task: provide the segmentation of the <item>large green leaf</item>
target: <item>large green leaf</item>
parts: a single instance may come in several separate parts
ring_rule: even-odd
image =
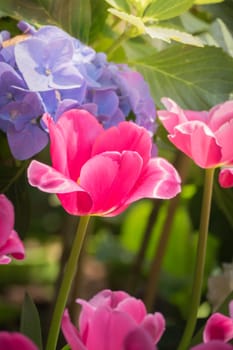
[[[87,40],[90,28],[91,19],[90,16],[91,12],[89,0],[1,0],[0,10],[0,14],[3,15],[12,17],[18,20],[24,20],[34,24],[44,25],[45,24],[55,24],[61,26],[64,30],[86,42]]]
[[[21,320],[20,329],[21,333],[22,333],[28,336],[39,348],[40,349],[42,349],[42,343],[41,328],[39,315],[36,307],[33,301],[30,296],[26,294],[24,299],[23,308],[22,306]]]
[[[140,60],[130,60],[129,64],[141,72],[150,85],[152,94],[156,102],[160,105],[160,99],[165,96],[172,98],[184,108],[197,109],[206,109],[216,104],[228,99],[230,94],[233,90],[233,59],[218,48],[212,47],[207,47],[201,48],[188,46],[174,45],[174,46],[148,57],[141,58]]]
[[[168,19],[173,18],[183,13],[189,9],[193,4],[195,0],[175,0],[177,1],[171,0],[154,0],[147,8],[145,11],[144,16],[147,17],[151,17],[159,21]]]

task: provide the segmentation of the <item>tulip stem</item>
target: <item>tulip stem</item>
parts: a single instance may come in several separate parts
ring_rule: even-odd
[[[56,347],[58,339],[62,317],[66,304],[72,284],[73,279],[75,275],[81,250],[84,240],[90,216],[82,216],[80,218],[78,228],[74,240],[69,258],[64,271],[64,275],[58,295],[53,314],[49,332],[47,343],[46,350],[56,350]]]
[[[206,253],[208,233],[209,221],[213,188],[214,168],[210,168],[205,170],[204,193],[203,191],[202,208],[201,213],[199,234],[197,250],[196,263],[195,267],[191,298],[190,303],[190,307],[189,314],[186,326],[178,350],[187,350],[193,334],[196,325],[198,309],[200,303],[201,295],[204,273]]]

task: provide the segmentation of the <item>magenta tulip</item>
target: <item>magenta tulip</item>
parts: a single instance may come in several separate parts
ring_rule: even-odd
[[[175,102],[168,98],[163,98],[162,101],[167,110],[162,110],[158,112],[159,118],[166,129],[169,133],[169,140],[179,149],[192,159],[199,166],[203,168],[210,168],[219,167],[225,165],[233,165],[233,159],[232,137],[233,133],[233,101],[227,101],[212,108],[209,112],[205,111],[194,111],[181,109]]]
[[[233,187],[233,166],[231,167],[226,167],[221,169],[219,175],[219,181],[220,185],[224,188],[228,188]]]
[[[0,264],[8,264],[11,260],[10,255],[16,259],[23,259],[25,255],[24,251],[24,247],[17,233],[14,229],[14,209],[12,203],[8,200],[6,196],[0,193]]]
[[[30,164],[28,171],[28,177],[30,184],[45,192],[56,193],[66,211],[71,214],[78,215],[89,215],[112,216],[119,214],[133,202],[145,197],[167,199],[175,196],[180,190],[180,179],[174,167],[163,158],[151,158],[152,141],[146,129],[131,122],[122,122],[118,126],[104,130],[94,117],[85,110],[70,110],[62,115],[56,124],[47,114],[43,119],[48,127],[51,143],[51,152],[52,167],[34,160]]]
[[[193,347],[189,350],[233,350],[233,346],[229,344],[227,344],[221,341],[210,341],[212,342],[200,344]]]
[[[67,309],[63,315],[62,326],[62,330],[65,337],[72,350],[94,350],[98,349],[119,350],[156,350],[155,346],[160,339],[165,329],[165,321],[161,313],[147,314],[145,307],[142,301],[133,297],[122,291],[113,292],[109,290],[104,290],[87,302],[81,299],[76,300],[83,306],[79,318],[79,330],[71,323]]]
[[[203,334],[203,339],[205,343],[209,342],[212,340],[220,340],[226,342],[227,342],[233,339],[233,300],[232,300],[229,305],[229,309],[230,317],[224,315],[220,313],[216,313],[212,314],[206,323]]]
[[[1,331],[0,334],[0,349],[3,350],[38,350],[37,346],[28,338],[22,334],[21,334],[17,332],[9,333],[10,332]]]

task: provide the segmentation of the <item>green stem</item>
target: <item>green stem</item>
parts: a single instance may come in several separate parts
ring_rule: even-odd
[[[80,218],[79,223],[75,238],[73,244],[71,252],[64,273],[64,275],[58,295],[54,311],[50,327],[46,349],[47,350],[55,350],[56,348],[58,338],[59,334],[62,315],[64,311],[68,297],[72,284],[73,279],[77,268],[79,257],[84,240],[90,216],[84,216]]]
[[[206,253],[208,232],[209,221],[211,205],[212,194],[213,190],[214,168],[209,168],[211,169],[206,169],[205,175],[204,188],[201,213],[199,235],[197,250],[196,264],[194,274],[191,299],[190,302],[190,309],[188,318],[185,330],[179,346],[177,350],[186,350],[190,342],[196,325],[198,308],[200,303],[202,287],[204,273]]]
[[[18,168],[16,174],[12,177],[7,185],[3,188],[2,187],[1,193],[6,193],[9,189],[23,173],[27,166],[28,166],[29,162],[30,161],[24,161],[21,167]]]
[[[124,41],[130,37],[130,30],[128,30],[130,29],[126,30],[120,35],[118,37],[108,49],[106,50],[105,51],[108,57],[108,59],[110,59],[113,53],[122,43]]]

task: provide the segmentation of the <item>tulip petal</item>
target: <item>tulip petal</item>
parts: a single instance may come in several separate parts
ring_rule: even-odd
[[[134,330],[127,335],[124,341],[124,345],[123,350],[156,350],[155,346],[152,340],[148,335],[147,333],[142,331],[142,329],[138,328]]]
[[[78,332],[76,328],[72,323],[69,316],[69,315],[67,308],[64,312],[62,319],[61,328],[62,328],[62,332],[67,342],[71,348],[71,350],[86,350],[86,348],[82,341]]]
[[[233,339],[233,319],[222,314],[218,313],[214,313],[208,320],[205,326],[205,328],[203,334],[203,339],[205,343],[206,343],[212,340],[220,340],[226,342],[232,339]]]
[[[20,260],[24,259],[25,255],[25,252],[23,244],[18,235],[13,229],[12,231],[4,245],[0,247],[0,255],[2,255],[6,262],[4,263],[7,263],[11,261],[11,259],[5,256],[9,254],[16,259]]]
[[[6,196],[2,194],[0,194],[0,233],[1,231],[0,238],[0,247],[5,243],[9,235],[12,231],[14,226],[14,209],[12,203],[8,200]]]
[[[128,314],[134,319],[137,324],[140,324],[146,316],[146,309],[144,303],[140,300],[129,296],[129,297],[120,302],[116,309],[119,311],[124,312]]]
[[[116,127],[112,127],[107,130],[97,138],[93,146],[92,156],[98,154],[108,151],[115,151],[120,152],[127,151],[136,151],[142,158],[144,163],[148,162],[151,155],[152,142],[148,132],[143,127],[139,127],[135,124],[131,122],[122,122]]]
[[[199,121],[190,122],[184,123],[175,127],[173,135],[169,135],[169,140],[179,149],[192,159],[199,167],[205,168],[216,167],[221,161],[222,154],[221,153],[221,147],[217,142],[215,136],[211,130],[203,123]]]
[[[90,195],[93,201],[94,205],[92,212],[97,214],[98,212],[102,215],[109,213],[126,201],[128,194],[137,180],[140,174],[142,166],[142,158],[135,152],[126,151],[121,154],[117,152],[106,152],[92,157],[82,168],[80,178],[80,186],[86,190]]]
[[[232,121],[233,115],[233,101],[231,100],[215,106],[210,110],[208,120],[208,124],[211,128],[214,131],[218,131],[219,128],[224,124],[230,122],[231,119]]]
[[[233,125],[233,111],[232,114],[232,119],[228,122],[222,125],[216,132],[216,138],[218,142],[221,147],[222,157],[221,162],[223,163],[227,162],[228,163],[232,163],[233,165],[233,156],[232,145]]]
[[[173,197],[179,193],[181,189],[180,183],[181,181],[179,176],[177,172],[173,166],[169,162],[162,158],[157,157],[150,160],[147,166],[132,191],[126,203],[129,204],[133,202],[142,198],[154,198],[169,199]]]
[[[1,331],[0,334],[0,349],[9,350],[38,350],[37,346],[28,338],[22,334],[16,332],[10,333],[3,331]]]
[[[135,329],[137,323],[126,314],[109,308],[103,307],[99,307],[94,314],[88,329],[88,336],[86,342],[86,346],[88,350],[96,350],[97,343],[102,349],[111,350],[116,350],[123,349],[123,343],[125,338],[128,333]]]
[[[233,167],[229,167],[229,168],[226,167],[221,169],[219,175],[219,179],[218,179],[221,186],[221,187],[226,188],[228,188],[233,187]]]
[[[211,341],[211,342],[204,344],[200,344],[193,347],[189,350],[233,350],[233,346],[220,341]]]
[[[77,183],[70,179],[66,177],[62,174],[51,167],[37,161],[33,160],[30,164],[28,170],[28,178],[29,182],[32,186],[36,187],[45,192],[52,193],[56,193],[62,204],[67,211],[68,212],[75,215],[84,215],[88,214],[92,207],[92,200],[88,193],[85,192]]]
[[[81,168],[84,163],[90,158],[92,146],[97,136],[103,132],[103,128],[96,118],[86,111],[84,110],[69,110],[62,115],[56,124],[47,114],[43,119],[48,125],[51,143],[50,151],[52,160],[53,167],[57,170],[61,171],[63,174],[68,176],[76,182],[79,177]]]

